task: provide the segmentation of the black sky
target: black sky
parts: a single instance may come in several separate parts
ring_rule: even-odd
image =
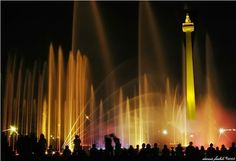
[[[6,2],[2,1],[1,4],[1,41],[1,59],[2,73],[3,80],[6,67],[7,56],[15,54],[19,57],[24,57],[27,66],[31,67],[34,60],[44,61],[47,60],[50,41],[56,46],[61,45],[65,53],[68,53],[71,47],[72,24],[73,6],[73,2]],[[200,53],[200,58],[204,58],[204,36],[206,32],[209,34],[213,48],[213,58],[215,65],[215,70],[217,74],[219,86],[222,93],[222,101],[228,106],[236,107],[236,15],[236,2],[188,2],[195,24],[195,31],[194,35],[201,47],[199,47]],[[113,51],[113,63],[117,66],[128,59],[137,57],[138,49],[138,2],[98,2],[98,4],[106,31],[108,41]],[[173,64],[180,63],[177,55],[173,54],[177,48],[179,51],[181,43],[176,37],[183,37],[181,30],[181,24],[183,20],[184,14],[183,10],[185,2],[151,2],[152,7],[160,25],[160,29],[167,52],[171,54],[168,55],[169,62]],[[172,70],[174,76],[179,75],[179,71]],[[174,26],[180,25],[180,29]]]

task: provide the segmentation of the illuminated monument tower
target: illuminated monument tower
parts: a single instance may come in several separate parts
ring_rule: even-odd
[[[186,22],[182,23],[182,29],[184,33],[185,31],[186,37],[186,45],[185,70],[185,87],[186,97],[185,99],[187,107],[186,106],[187,112],[187,119],[189,120],[193,120],[195,117],[195,96],[194,79],[193,60],[192,51],[192,47],[191,32],[195,31],[194,30],[194,24],[195,23],[191,22],[188,12],[186,15],[185,21]]]

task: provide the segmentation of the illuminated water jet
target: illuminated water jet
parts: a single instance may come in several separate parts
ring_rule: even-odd
[[[35,62],[32,69],[25,69],[22,59],[19,64],[16,58],[9,58],[7,65],[5,90],[3,104],[3,128],[6,129],[11,125],[17,125],[19,133],[26,134],[35,132],[39,137],[40,133],[44,133],[48,141],[48,145],[52,144],[54,148],[59,150],[68,144],[73,149],[73,141],[75,133],[80,135],[83,147],[91,144],[95,143],[104,148],[104,135],[113,133],[121,139],[122,146],[125,147],[131,144],[153,143],[173,145],[180,143],[184,145],[191,140],[195,141],[195,145],[206,144],[212,141],[218,144],[230,140],[220,140],[223,136],[219,136],[218,128],[223,127],[226,129],[235,129],[235,119],[227,112],[214,95],[211,72],[207,68],[206,81],[207,90],[206,94],[201,102],[195,102],[195,93],[194,80],[203,78],[194,77],[194,68],[192,48],[190,43],[191,33],[187,26],[187,30],[186,57],[186,77],[187,91],[187,100],[185,100],[185,94],[181,87],[182,82],[178,82],[167,74],[170,67],[165,58],[165,53],[160,32],[158,23],[151,5],[149,2],[139,2],[139,23],[138,66],[135,66],[139,71],[138,75],[122,84],[116,85],[113,89],[115,79],[108,79],[102,82],[104,85],[94,87],[93,80],[90,76],[91,65],[87,57],[81,54],[76,43],[79,38],[73,37],[72,51],[68,54],[68,58],[64,56],[61,46],[56,50],[50,44],[49,51],[48,61],[43,64]],[[96,19],[96,25],[95,34],[99,37],[101,50],[104,51],[104,58],[106,69],[106,74],[114,70],[110,61],[111,57],[107,42],[104,36],[105,34],[100,14]],[[93,15],[99,11],[94,1],[91,6],[93,9]],[[133,69],[119,68],[120,71],[112,73],[115,75],[119,72],[124,73]],[[210,46],[208,37],[206,40],[206,47],[208,51]],[[187,118],[194,120],[193,124],[189,125]],[[229,117],[222,124],[221,117]],[[100,69],[101,62],[97,62],[96,67]],[[89,42],[83,42],[85,44],[94,45]],[[87,52],[91,51],[83,48],[83,51]],[[127,63],[127,68],[133,65]],[[186,25],[191,22],[187,19]],[[72,32],[77,33],[74,27]],[[181,26],[179,26],[179,32],[181,32]],[[105,91],[111,91],[107,94]],[[190,30],[194,26],[190,26]],[[223,112],[223,116],[219,115]],[[110,86],[112,90],[108,89]]]

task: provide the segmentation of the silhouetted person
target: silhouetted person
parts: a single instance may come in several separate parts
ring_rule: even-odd
[[[120,139],[113,134],[110,134],[110,137],[112,137],[115,144],[115,155],[118,156],[120,155],[121,151],[121,146]]]
[[[212,142],[210,145],[210,147],[208,147],[206,154],[206,156],[210,158],[214,158],[216,153],[215,147],[214,149]]]
[[[43,134],[40,134],[40,138],[37,144],[38,146],[38,155],[41,157],[45,155],[45,152],[47,147],[47,143],[46,139],[45,139]]]
[[[221,153],[219,147],[218,146],[216,147],[215,156],[221,156]]]
[[[200,151],[200,155],[201,159],[205,157],[205,151],[204,146],[201,146]]]
[[[175,156],[175,152],[174,147],[171,147],[170,154],[173,159]]]
[[[73,153],[78,154],[78,153],[80,149],[81,139],[80,141],[79,135],[75,135],[75,139],[73,141],[74,146]]]
[[[163,149],[162,150],[162,157],[164,158],[168,158],[170,155],[170,151],[167,146],[168,145],[164,145]]]
[[[105,135],[104,137],[105,143],[105,150],[106,156],[111,157],[109,156],[113,156],[113,152],[112,141],[111,137],[109,135]]]
[[[96,148],[96,144],[93,144],[91,149],[90,150],[90,156],[92,160],[98,157],[98,149]]]
[[[137,156],[139,153],[139,145],[137,143],[135,150],[135,155]]]
[[[194,159],[198,161],[202,160],[201,155],[201,154],[200,150],[198,146],[196,146],[195,151],[193,158],[196,158]]]
[[[135,150],[132,145],[130,145],[128,150],[127,153],[128,151],[128,156],[129,160],[133,160],[135,158],[136,154],[135,155]]]
[[[228,152],[224,144],[221,146],[221,148],[220,152],[221,150],[220,154],[223,158],[224,157],[228,155]]]
[[[151,160],[152,156],[153,158],[151,146],[150,144],[147,144],[145,152],[145,159],[147,160]]]
[[[234,141],[229,149],[229,156],[232,157],[236,157],[236,148],[235,143]]]
[[[141,160],[145,157],[145,153],[146,145],[144,142],[142,145],[142,147],[139,152],[139,157]]]
[[[189,159],[193,158],[195,153],[195,148],[193,146],[193,142],[190,142],[188,146],[186,148],[185,155],[186,153],[186,158]]]
[[[159,156],[159,152],[160,150],[158,146],[157,147],[157,143],[154,143],[154,146],[152,150],[153,152],[154,158],[158,158]]]
[[[176,157],[178,160],[182,160],[184,155],[183,150],[183,146],[182,148],[181,144],[178,144],[175,150],[176,156]]]
[[[69,159],[71,156],[71,150],[70,150],[68,145],[66,145],[64,151],[63,152],[63,156],[65,159]]]

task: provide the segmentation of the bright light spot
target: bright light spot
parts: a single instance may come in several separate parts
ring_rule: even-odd
[[[89,116],[87,115],[86,114],[86,119],[89,120]]]
[[[192,134],[189,136],[192,138],[195,136]]]
[[[162,131],[163,135],[167,135],[168,133],[169,132],[165,129]]]
[[[10,130],[9,128],[10,132],[11,135],[14,133],[18,134],[17,129],[15,126],[10,126]]]
[[[221,128],[219,130],[220,135],[221,133],[222,135],[225,131],[225,129]]]
[[[55,152],[55,151],[53,151],[52,153],[54,156]]]

